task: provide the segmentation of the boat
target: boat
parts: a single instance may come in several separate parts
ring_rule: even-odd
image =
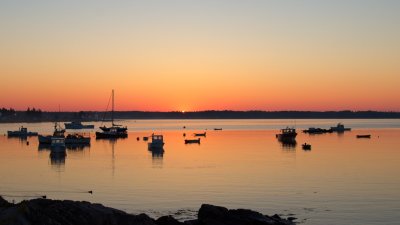
[[[189,144],[194,143],[200,144],[200,138],[196,139],[185,139],[185,144]]]
[[[66,129],[94,129],[94,125],[83,125],[81,122],[77,121],[73,121],[69,123],[64,123]]]
[[[302,143],[302,149],[305,150],[311,150],[311,144],[304,143],[303,145]]]
[[[148,143],[148,149],[162,149],[164,145],[163,139],[163,135],[154,135],[154,133],[151,137],[151,142]]]
[[[47,136],[42,135],[38,135],[38,138],[39,144],[51,144],[51,139],[54,137],[60,137],[64,138],[65,137],[64,132],[65,134],[65,129],[62,129],[60,125],[56,122],[54,126],[54,130],[53,135],[45,135]]]
[[[360,138],[371,138],[371,135],[358,135],[355,137]]]
[[[90,136],[85,136],[82,134],[75,133],[73,134],[68,134],[65,138],[65,144],[70,145],[86,145],[90,144],[91,139]]]
[[[340,132],[349,131],[352,129],[350,128],[345,128],[343,124],[339,123],[338,123],[336,127],[332,127],[329,129],[333,132]]]
[[[319,134],[328,133],[332,133],[332,131],[333,130],[329,129],[318,128],[311,127],[305,130],[303,130],[304,133],[313,134]]]
[[[120,125],[114,124],[114,90],[112,90],[112,105],[111,118],[111,122],[112,126],[110,127],[103,126],[99,128],[103,131],[99,132],[96,132],[96,138],[100,139],[115,138],[124,138],[128,136],[127,129],[126,125],[125,127],[124,127]]]
[[[194,133],[194,136],[201,136],[206,137],[206,132],[202,133]]]
[[[283,129],[281,129],[281,133],[280,134],[276,134],[276,136],[280,141],[295,140],[295,139],[297,135],[296,130],[295,128],[291,128],[287,127]]]
[[[215,131],[221,131],[223,129],[221,128],[214,128]]]
[[[28,132],[27,128],[26,128],[22,126],[21,126],[18,131],[7,131],[8,136],[11,137],[25,137],[32,136],[36,136],[39,134],[36,132]]]
[[[51,140],[51,151],[54,152],[52,151],[56,152],[60,152],[65,151],[66,148],[65,139],[64,137],[52,137]]]
[[[128,135],[126,131],[118,131],[118,129],[116,128],[112,128],[108,131],[96,132],[96,139],[107,139],[122,138],[126,138]]]

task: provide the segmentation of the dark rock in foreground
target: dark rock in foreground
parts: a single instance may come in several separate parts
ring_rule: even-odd
[[[283,219],[276,215],[269,217],[254,211],[244,209],[228,210],[227,208],[216,206],[206,204],[202,205],[198,213],[198,219],[184,222],[180,222],[170,216],[164,216],[155,220],[144,214],[134,215],[126,213],[122,211],[104,206],[100,204],[94,204],[87,202],[83,202],[64,200],[37,199],[26,201],[16,204],[9,203],[0,196],[0,224],[31,225],[39,224],[44,225],[290,225],[295,224],[288,220]]]

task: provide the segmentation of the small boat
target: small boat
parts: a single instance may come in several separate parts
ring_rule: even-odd
[[[200,144],[200,138],[196,139],[185,139],[185,144],[189,144],[194,143]]]
[[[77,121],[73,121],[69,123],[64,123],[66,129],[94,129],[94,125],[83,125],[81,122]]]
[[[143,141],[148,141],[148,138],[150,137],[144,136],[143,139]]]
[[[39,134],[36,132],[28,132],[27,128],[26,128],[22,126],[21,126],[18,131],[7,131],[8,136],[11,137],[25,137],[32,136],[36,136]]]
[[[304,143],[303,145],[302,143],[302,149],[305,150],[311,150],[311,144]]]
[[[74,134],[68,134],[65,138],[65,144],[70,145],[75,145],[79,144],[86,145],[90,144],[91,139],[90,136],[85,136],[81,134],[76,133]]]
[[[114,90],[112,90],[112,105],[111,118],[112,126],[110,127],[103,126],[99,128],[103,131],[99,132],[96,132],[96,138],[99,139],[104,139],[111,138],[109,139],[118,138],[126,138],[128,135],[127,130],[127,126],[123,127],[120,125],[114,124]]]
[[[96,139],[108,139],[121,138],[125,138],[129,135],[128,134],[126,131],[122,131],[122,132],[115,128],[112,128],[108,131],[96,132]]]
[[[303,130],[304,133],[313,134],[319,134],[328,133],[332,133],[332,131],[333,130],[329,129],[318,128],[311,127],[306,130]]]
[[[221,131],[223,129],[221,128],[214,128],[215,131]]]
[[[358,135],[355,137],[360,138],[371,138],[371,135]]]
[[[202,133],[194,133],[194,136],[201,136],[206,137],[206,132]]]
[[[60,125],[56,122],[54,126],[54,130],[53,135],[48,135],[46,136],[42,135],[38,135],[38,138],[39,144],[51,144],[51,141],[52,137],[60,137],[64,138],[65,129],[62,129]]]
[[[51,151],[60,152],[65,151],[66,147],[65,142],[65,138],[63,137],[52,137],[51,140]]]
[[[297,135],[296,130],[295,128],[291,128],[287,127],[283,129],[281,129],[281,133],[280,134],[276,134],[276,136],[280,141],[295,140],[295,139]]]
[[[352,129],[350,128],[345,128],[343,124],[339,123],[338,123],[336,127],[332,127],[329,129],[333,132],[340,132],[349,131]]]
[[[162,149],[164,145],[163,139],[163,135],[154,135],[154,134],[150,137],[152,138],[151,142],[148,143],[148,149]]]

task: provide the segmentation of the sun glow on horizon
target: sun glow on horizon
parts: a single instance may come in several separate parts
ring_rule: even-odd
[[[253,2],[221,0],[217,2],[206,0],[195,3],[168,1],[123,1],[119,3],[89,0],[84,2],[75,2],[46,4],[42,2],[10,3],[0,3],[1,30],[0,41],[0,107],[12,108],[22,110],[33,107],[47,111],[58,111],[58,104],[64,111],[104,111],[111,89],[116,88],[115,111],[177,111],[181,112],[211,110],[264,110],[269,111],[292,110],[314,111],[361,110],[400,111],[399,73],[400,32],[398,28],[400,1],[375,1],[364,4],[345,3],[338,1],[305,2],[304,7],[296,8],[284,1],[259,1]]]

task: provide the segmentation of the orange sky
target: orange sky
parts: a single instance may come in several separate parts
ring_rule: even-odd
[[[287,3],[270,3],[263,1],[256,1],[252,4],[236,1],[205,1],[194,3],[182,1],[143,3],[124,1],[118,3],[91,1],[85,2],[55,3],[51,1],[38,3],[0,3],[0,107],[23,109],[34,107],[46,110],[58,110],[59,104],[64,111],[89,110],[105,110],[112,88],[116,94],[116,110],[155,110],[159,111],[224,109],[241,110],[369,110],[400,111],[400,92],[397,87],[400,82],[400,32],[398,28],[400,3],[363,1],[347,3],[317,3],[306,0],[302,6]]]

